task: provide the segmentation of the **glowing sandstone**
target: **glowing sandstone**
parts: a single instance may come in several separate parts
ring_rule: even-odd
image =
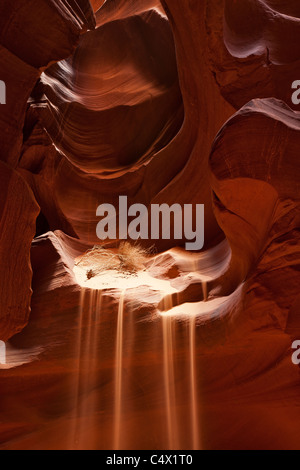
[[[299,113],[292,101],[292,83],[299,78],[299,2],[282,0],[202,1],[107,0],[93,18],[89,2],[2,1],[0,4],[0,59],[4,82],[10,83],[14,100],[0,107],[1,157],[3,161],[3,191],[1,227],[2,278],[0,325],[6,340],[7,368],[0,371],[0,448],[113,448],[114,442],[128,449],[144,448],[199,447],[207,449],[299,449],[299,373],[291,358],[291,344],[299,333]],[[129,277],[139,283],[127,289],[120,309],[120,278],[114,276],[92,289],[97,276],[87,280],[83,269],[85,291],[74,276],[74,260],[97,243],[95,210],[101,202],[116,205],[120,194],[127,195],[129,204],[205,204],[205,251],[195,255],[173,248],[186,240],[156,240],[157,257],[142,275]],[[116,340],[122,338],[122,372],[116,395]],[[28,254],[39,206],[41,210],[31,251],[32,281]],[[104,248],[118,250],[118,238]],[[19,230],[14,230],[17,215],[21,222]],[[30,285],[33,291],[29,316]],[[116,400],[122,390],[125,401]],[[87,32],[96,22],[98,30]],[[102,307],[93,311],[94,301]]]

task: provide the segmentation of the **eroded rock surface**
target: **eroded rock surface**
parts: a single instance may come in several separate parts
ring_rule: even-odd
[[[0,447],[4,449],[30,448],[39,449],[193,448],[216,449],[299,449],[299,370],[291,361],[291,343],[299,334],[299,261],[300,257],[299,166],[298,154],[300,115],[291,99],[293,81],[299,79],[300,12],[298,2],[278,0],[217,0],[176,2],[169,0],[30,1],[20,0],[14,2],[2,1],[0,8],[0,79],[7,83],[7,104],[0,107],[1,209],[0,224],[1,284],[0,339],[6,341],[6,362],[0,370]],[[90,278],[76,269],[76,260],[96,243],[96,207],[103,202],[117,205],[119,195],[128,195],[128,203],[205,204],[205,247],[201,253],[185,253],[183,240],[149,240],[144,247],[156,244],[142,273],[110,272],[110,276]],[[116,255],[119,239],[102,244]]]

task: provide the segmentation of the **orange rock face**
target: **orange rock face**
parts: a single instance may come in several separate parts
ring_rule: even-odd
[[[300,106],[292,102],[292,83],[300,79],[300,9],[297,1],[269,0],[209,0],[205,1],[137,0],[2,1],[0,8],[0,78],[6,85],[6,104],[0,104],[0,253],[0,449],[299,449],[299,370],[292,358],[292,341],[300,339],[299,319],[300,251],[300,167],[298,153],[300,134]],[[150,210],[153,204],[204,204],[204,248],[199,252],[186,252],[187,232],[175,239],[171,220],[171,236],[139,241],[145,252],[122,246],[118,235],[101,243],[96,235],[96,208],[102,203],[117,207],[120,195],[128,197],[128,205],[142,204]],[[90,251],[96,243],[101,249]]]

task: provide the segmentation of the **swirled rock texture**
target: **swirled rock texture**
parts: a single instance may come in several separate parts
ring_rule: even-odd
[[[0,340],[6,341],[6,362],[0,366],[0,449],[200,449],[299,449],[299,369],[291,360],[291,341],[299,339],[300,227],[299,191],[300,169],[298,154],[300,135],[300,107],[291,101],[293,81],[300,80],[300,2],[279,0],[160,0],[20,0],[13,2],[2,0],[0,7],[0,79],[7,84],[7,103],[0,106],[1,195],[0,200]],[[129,204],[205,204],[205,247],[199,254],[184,251],[185,237],[142,241],[144,248],[152,247],[143,273],[112,272],[93,278],[93,264],[80,273],[80,259],[98,242],[96,208],[104,202],[118,206],[119,195],[127,195]],[[103,242],[107,259],[120,256],[118,237]]]
[[[0,283],[2,287],[0,319],[0,339],[5,341],[25,326],[29,316],[31,293],[30,245],[35,234],[35,223],[39,209],[31,189],[21,175],[16,173],[21,156],[23,141],[23,131],[28,99],[43,69],[73,52],[81,33],[95,26],[95,20],[89,1],[73,1],[69,2],[59,1],[27,1],[19,0],[13,3],[6,1],[1,2],[0,11],[0,47],[1,79],[6,85],[6,103],[0,106],[0,158],[2,167],[1,174],[1,237],[0,248],[2,255],[2,262]],[[33,10],[37,16],[38,22],[32,15]]]

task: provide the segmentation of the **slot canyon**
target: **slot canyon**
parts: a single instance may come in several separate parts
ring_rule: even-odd
[[[293,343],[300,339],[300,105],[292,100],[294,82],[300,79],[300,2],[294,0],[0,0],[0,79],[6,86],[0,109],[0,450],[130,450],[134,449],[205,450],[300,450],[300,381],[298,364],[292,361]],[[187,230],[176,236],[176,218],[170,216],[170,234],[152,237],[121,238],[121,226],[114,237],[101,240],[97,237],[97,207],[103,204],[119,209],[119,196],[127,196],[128,207],[161,205],[204,206],[204,247],[199,251],[186,250]]]

